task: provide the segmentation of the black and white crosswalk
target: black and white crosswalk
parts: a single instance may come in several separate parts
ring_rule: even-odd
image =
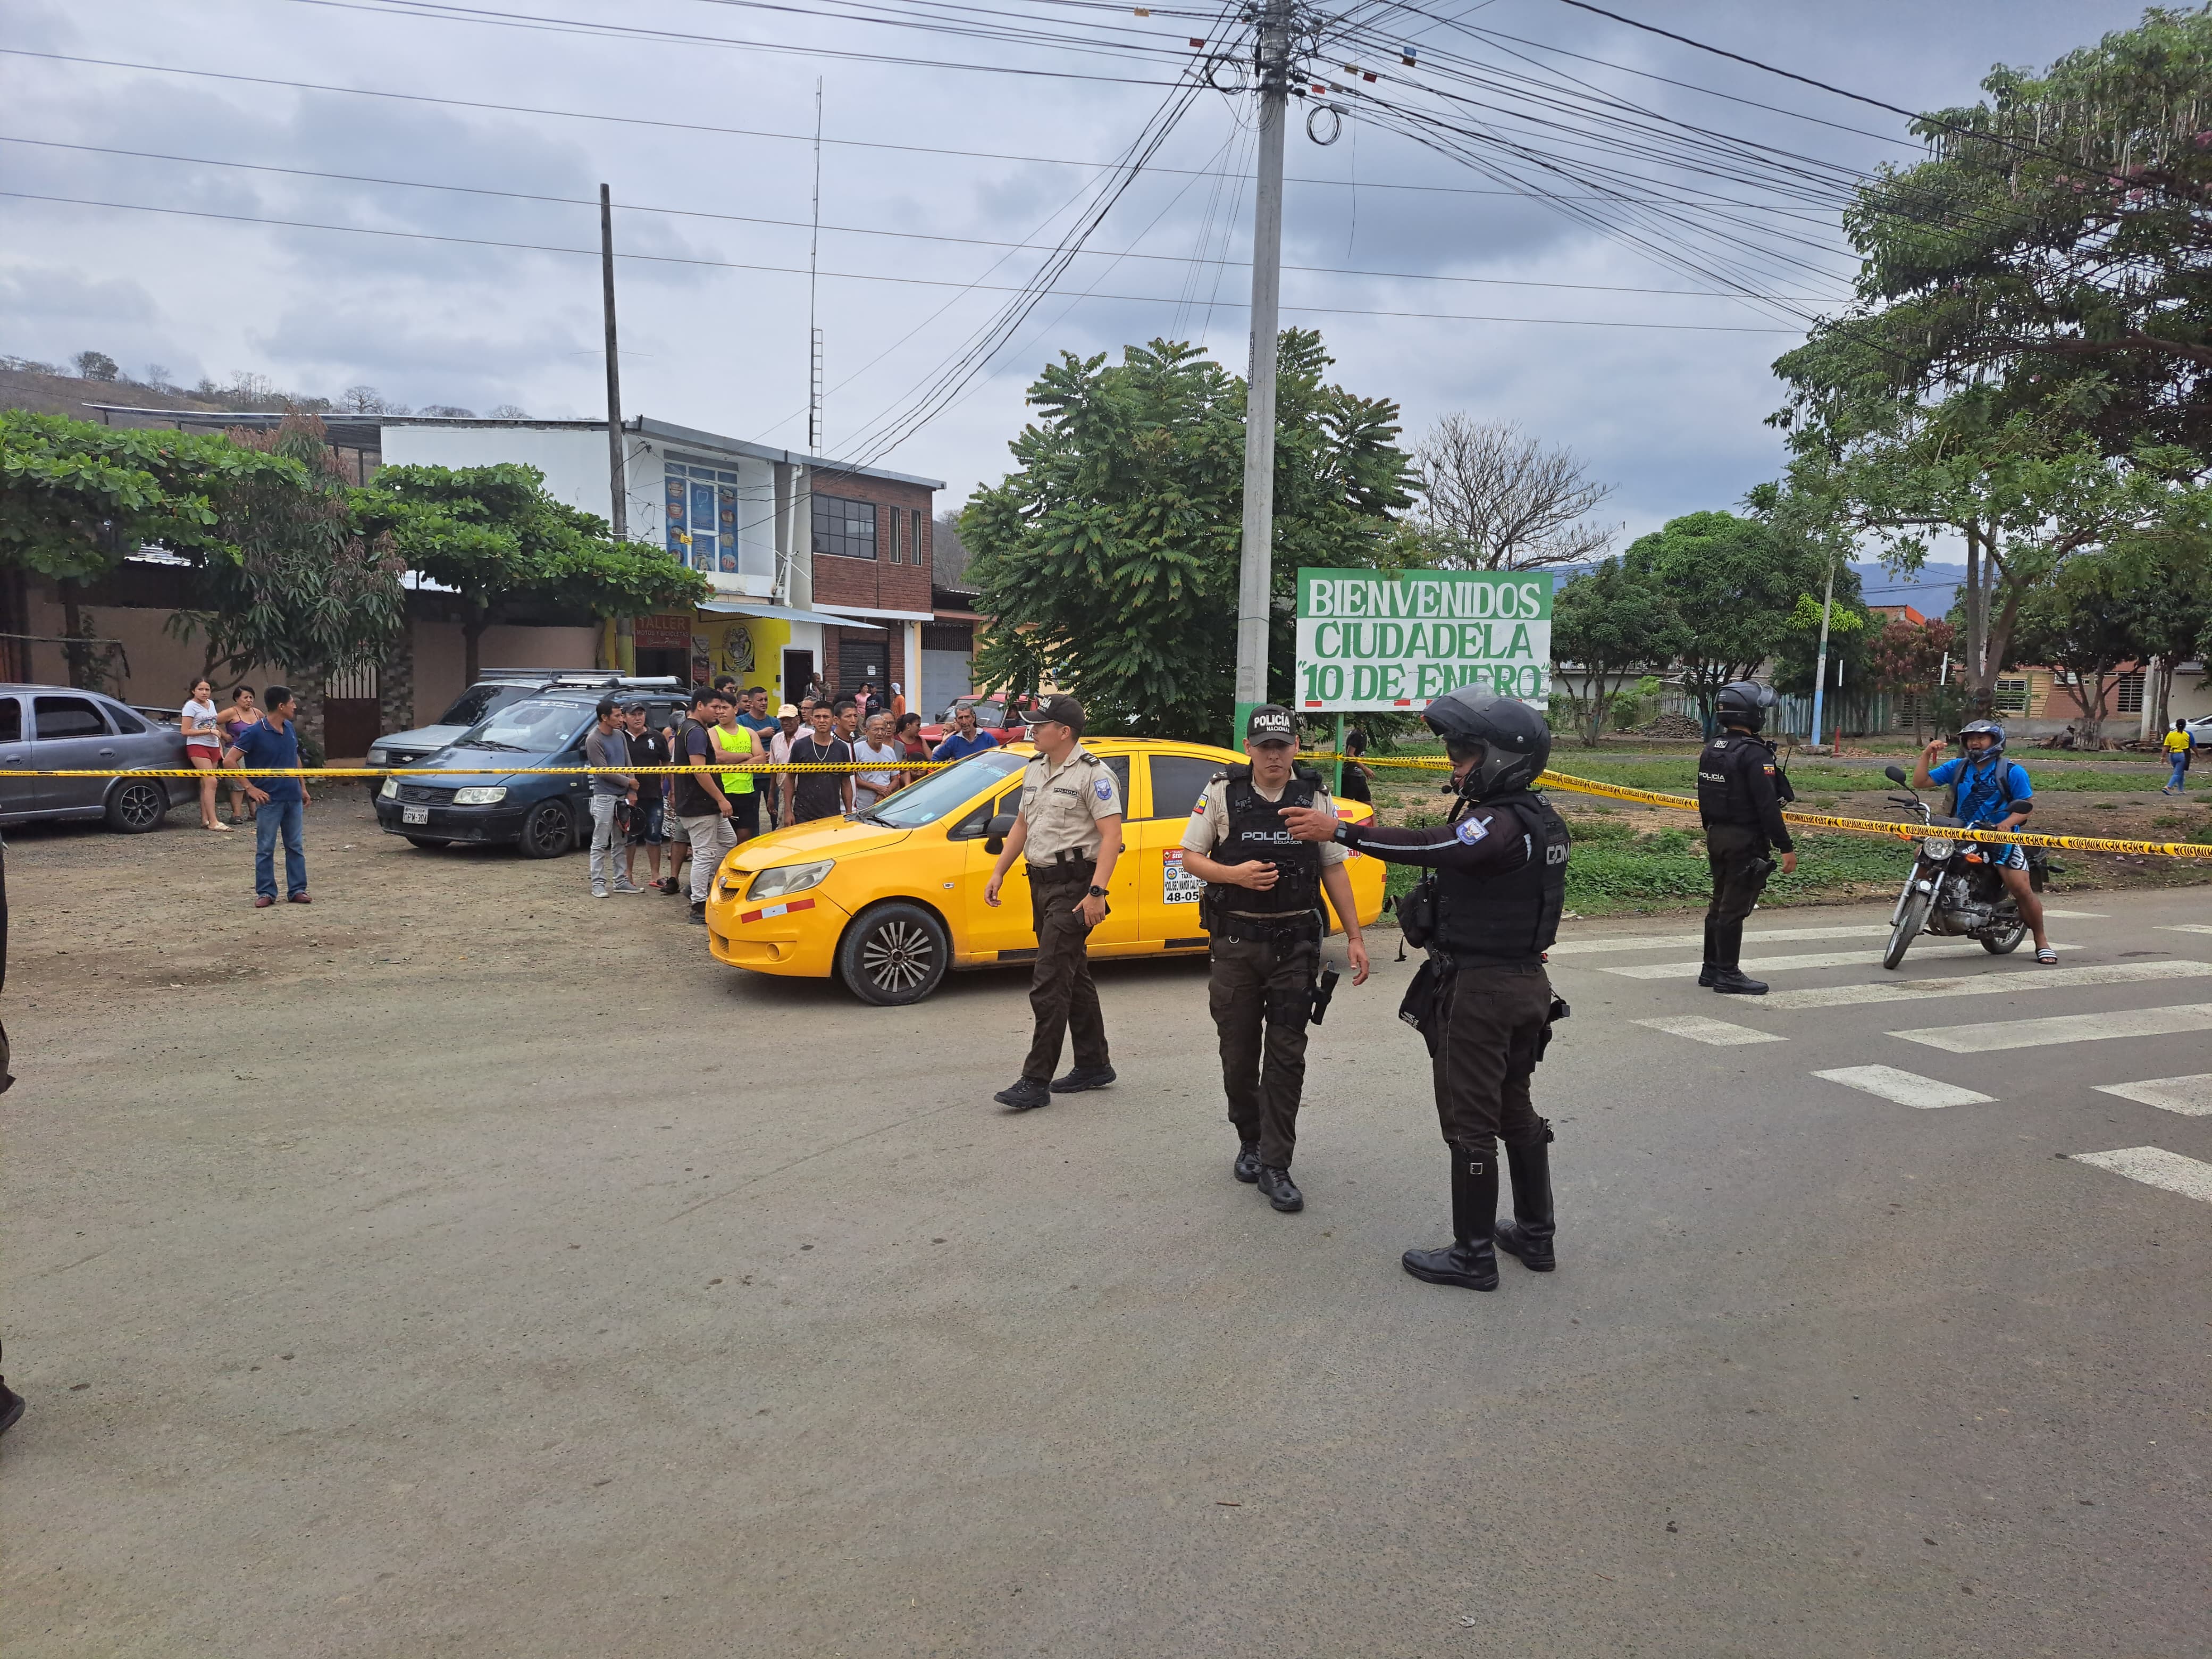
[[[1993,957],[1974,942],[1923,938],[1896,971],[1884,971],[1878,958],[1888,927],[1881,915],[1795,924],[1783,913],[1764,912],[1744,935],[1742,966],[1774,987],[1766,997],[1723,997],[1697,987],[1698,933],[1610,926],[1571,932],[1552,951],[1551,975],[1569,997],[1599,995],[1626,1024],[1717,1050],[1742,1050],[1765,1078],[1787,1073],[1911,1111],[2005,1111],[2008,1103],[2124,1103],[2136,1109],[2141,1145],[2084,1146],[2063,1155],[2087,1170],[2212,1205],[2212,1139],[2176,1121],[2212,1117],[2212,930],[2211,890],[2184,890],[2175,895],[2113,895],[2107,908],[2053,908],[2047,914],[2062,966],[2039,966],[2027,951]],[[1856,1051],[1852,1063],[1790,1066],[1782,1045]]]

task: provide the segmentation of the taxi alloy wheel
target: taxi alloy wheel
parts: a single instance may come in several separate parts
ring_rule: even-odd
[[[918,1001],[937,989],[949,965],[950,939],[943,922],[925,908],[914,904],[894,902],[867,911],[849,927],[838,951],[839,975],[861,1000],[878,1006],[901,1006]]]

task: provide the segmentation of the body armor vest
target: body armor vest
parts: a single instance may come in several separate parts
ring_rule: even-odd
[[[1218,864],[1236,865],[1258,861],[1275,864],[1279,875],[1274,886],[1266,891],[1210,884],[1206,896],[1221,909],[1251,914],[1292,915],[1316,910],[1322,902],[1320,845],[1293,840],[1279,815],[1279,807],[1313,807],[1322,796],[1319,777],[1308,768],[1297,766],[1279,801],[1268,802],[1253,787],[1249,766],[1238,766],[1226,772],[1227,831],[1211,855]]]
[[[1509,833],[1517,828],[1526,837],[1529,856],[1519,868],[1492,874],[1468,875],[1444,868],[1436,872],[1437,927],[1432,944],[1460,967],[1535,966],[1555,940],[1565,900],[1565,879],[1571,839],[1563,819],[1541,795],[1524,790],[1478,804],[1498,813],[1492,834]]]
[[[1705,744],[1698,756],[1698,796],[1701,820],[1705,825],[1730,824],[1753,830],[1763,830],[1765,821],[1750,792],[1748,771],[1774,763],[1773,747],[1758,735],[1729,730]],[[1771,779],[1778,800],[1786,804],[1796,798],[1784,773],[1778,768]]]

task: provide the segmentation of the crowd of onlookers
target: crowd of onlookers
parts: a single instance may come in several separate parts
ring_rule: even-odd
[[[594,898],[641,892],[689,893],[690,919],[702,923],[711,881],[727,850],[763,830],[866,810],[922,775],[915,769],[996,746],[996,736],[979,728],[973,709],[961,708],[952,732],[933,745],[922,739],[921,715],[887,704],[870,684],[848,697],[820,686],[770,714],[768,690],[726,678],[694,690],[689,713],[679,725],[649,730],[647,705],[614,695],[599,702],[596,727],[586,740],[586,763],[596,769],[592,791],[591,890]],[[754,769],[764,764],[824,767],[823,770],[762,775]],[[690,769],[662,775],[629,769],[664,765]],[[637,880],[641,853],[647,861],[647,881]]]

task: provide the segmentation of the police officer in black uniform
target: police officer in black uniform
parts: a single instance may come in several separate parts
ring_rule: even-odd
[[[1525,704],[1470,685],[1431,702],[1423,718],[1444,739],[1458,800],[1444,825],[1406,830],[1338,823],[1316,811],[1285,811],[1284,818],[1300,840],[1326,838],[1380,859],[1430,868],[1413,904],[1400,907],[1408,940],[1429,952],[1401,1012],[1429,1038],[1437,1109],[1451,1158],[1452,1245],[1403,1254],[1405,1271],[1421,1279],[1488,1291],[1499,1284],[1494,1244],[1539,1273],[1554,1268],[1554,1215],[1549,1171],[1550,1124],[1533,1110],[1529,1083],[1553,1024],[1567,1010],[1553,995],[1542,962],[1559,930],[1571,841],[1565,822],[1533,786],[1549,758],[1551,735],[1542,716]],[[1504,1141],[1516,1217],[1498,1222],[1497,1146]]]
[[[1744,926],[1776,864],[1770,853],[1778,848],[1784,873],[1794,872],[1797,863],[1793,842],[1781,812],[1782,803],[1796,799],[1785,775],[1778,769],[1772,743],[1758,736],[1765,710],[1778,701],[1771,687],[1741,681],[1723,687],[1715,699],[1716,715],[1723,730],[1700,751],[1698,783],[1699,809],[1706,833],[1714,890],[1705,922],[1704,961],[1698,983],[1722,994],[1759,995],[1768,992],[1768,984],[1742,974],[1738,963]]]
[[[1311,809],[1334,817],[1333,803],[1317,772],[1295,761],[1296,722],[1288,708],[1262,704],[1247,720],[1246,763],[1216,775],[1197,799],[1182,841],[1183,869],[1209,884],[1200,906],[1200,922],[1210,936],[1210,1009],[1217,1027],[1228,1111],[1241,1143],[1232,1171],[1237,1180],[1255,1185],[1279,1212],[1301,1211],[1304,1196],[1289,1175],[1327,924],[1323,893],[1345,927],[1356,986],[1366,980],[1369,964],[1342,847],[1295,840],[1284,826],[1283,808]]]

